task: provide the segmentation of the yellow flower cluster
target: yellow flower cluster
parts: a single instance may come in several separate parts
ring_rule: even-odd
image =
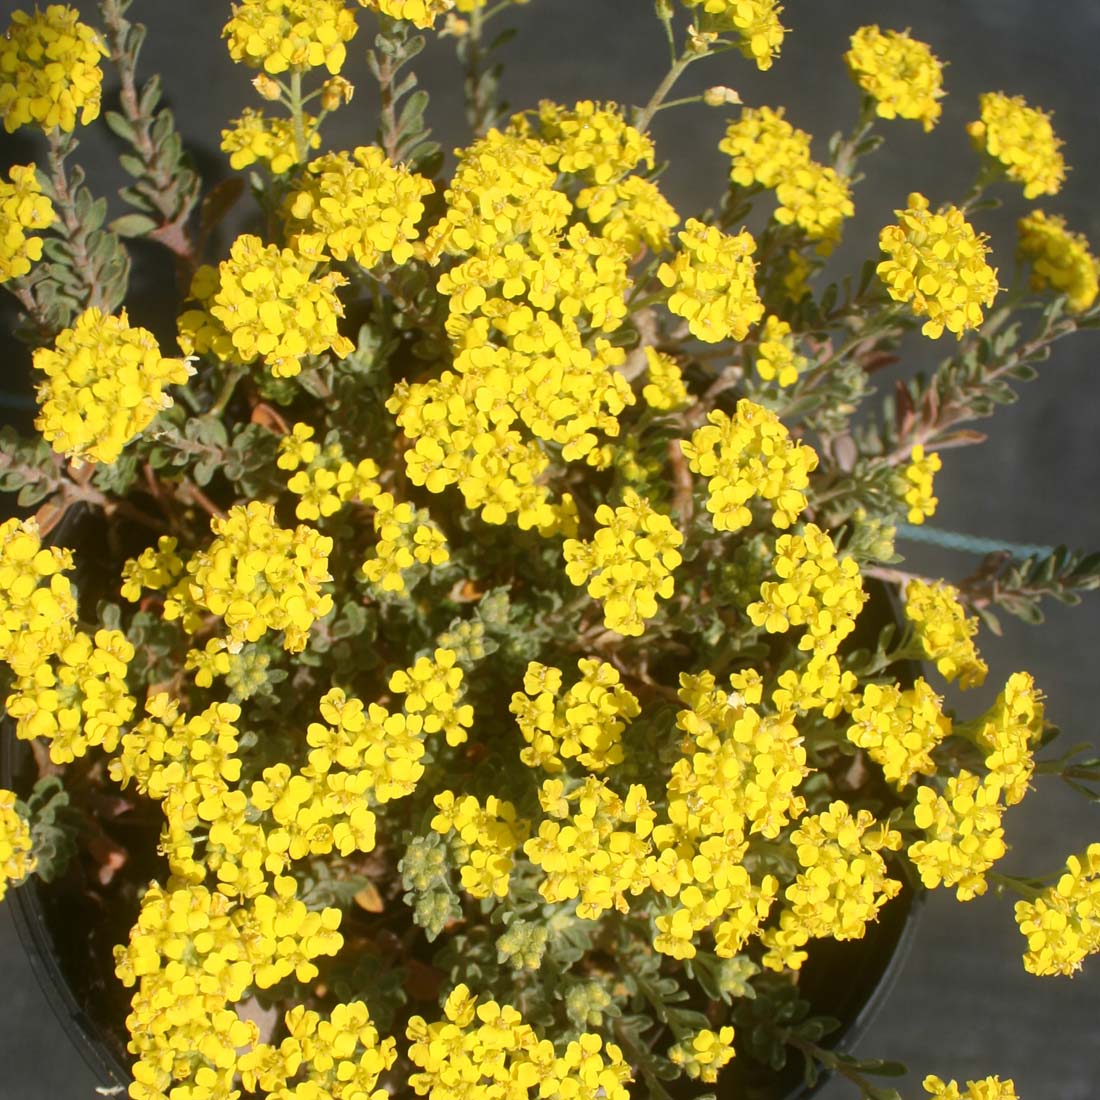
[[[336,953],[342,944],[339,908],[310,912],[296,894],[296,881],[287,875],[276,879],[273,892],[258,895],[246,907],[197,883],[164,888],[153,882],[147,890],[127,945],[115,948],[116,974],[126,987],[137,985],[127,1023],[131,1037],[127,1048],[138,1058],[132,1070],[139,1095],[153,1097],[184,1093],[195,1100],[218,1100],[235,1095],[238,1049],[258,1043],[259,1030],[254,1022],[244,1020],[232,1006],[242,999],[251,984],[267,989],[289,975],[308,982],[319,972],[311,959]]]
[[[642,635],[646,620],[657,614],[657,598],[669,599],[674,587],[672,572],[682,561],[678,548],[684,539],[669,517],[653,509],[645,498],[629,487],[624,492],[622,506],[599,505],[594,516],[599,527],[592,540],[566,539],[563,546],[567,575],[574,585],[586,585],[590,597],[604,600],[604,621],[607,628],[627,636]]]
[[[285,650],[299,653],[307,644],[309,628],[333,609],[332,595],[322,594],[320,585],[332,579],[327,568],[333,540],[302,524],[292,531],[277,526],[273,504],[254,501],[232,507],[226,516],[212,518],[211,528],[216,537],[209,547],[194,554],[186,564],[187,574],[167,592],[163,617],[169,621],[182,618],[184,629],[193,634],[204,622],[203,611],[222,618],[229,632],[229,650],[236,653],[245,642],[256,642],[269,630],[283,630]]]
[[[50,199],[43,194],[36,177],[34,164],[22,166],[14,164],[8,171],[10,183],[0,179],[0,283],[26,275],[33,264],[41,258],[43,245],[42,239],[26,231],[48,228],[56,218]]]
[[[635,258],[643,245],[656,253],[668,250],[671,246],[670,230],[679,224],[679,215],[653,182],[638,176],[630,176],[625,179],[604,185],[584,188],[577,194],[575,208],[583,211],[592,225],[598,226],[601,238],[618,243],[627,255]]]
[[[69,580],[61,572],[73,568],[72,551],[58,547],[43,547],[37,523],[33,518],[25,520],[13,518],[0,523],[0,659],[9,665],[17,677],[30,677],[53,656],[66,647],[75,636],[77,611],[76,600]]]
[[[221,150],[229,155],[230,166],[238,171],[259,161],[265,164],[273,174],[279,175],[286,172],[299,163],[299,152],[295,138],[293,122],[288,118],[268,118],[260,111],[245,107],[240,118],[233,120],[228,128],[221,131]],[[305,116],[303,121],[307,149],[317,149],[320,145],[320,135],[315,117]]]
[[[927,785],[919,789],[914,814],[916,825],[926,833],[927,839],[914,842],[908,849],[909,858],[917,869],[924,886],[930,889],[940,886],[955,887],[958,900],[966,901],[986,892],[985,872],[1006,852],[1001,823],[1004,808],[1000,805],[1001,784],[997,776],[987,776],[985,780],[963,769],[958,776],[949,777],[943,796]]]
[[[415,565],[441,565],[450,559],[445,537],[432,520],[426,509],[417,509],[407,502],[395,502],[392,493],[380,492],[372,499],[375,510],[373,525],[378,538],[371,557],[363,562],[362,569],[367,580],[388,592],[403,593],[408,589],[404,573]]]
[[[1030,973],[1042,976],[1057,974],[1071,975],[1078,971],[1084,958],[1100,951],[1100,844],[1093,843],[1083,854],[1068,857],[1065,871],[1056,883],[1034,899],[1018,901],[1015,906],[1015,917],[1020,930],[1027,940],[1028,948],[1023,958],[1025,969]]]
[[[447,744],[454,747],[467,741],[466,731],[473,723],[473,708],[468,704],[461,704],[463,672],[456,662],[457,655],[453,650],[440,647],[435,649],[432,657],[422,656],[407,670],[395,672],[390,678],[389,687],[391,691],[406,695],[405,710],[410,714],[421,718],[425,733],[443,733]]]
[[[126,560],[122,571],[123,583],[120,590],[122,597],[132,602],[140,600],[142,590],[146,588],[157,590],[166,588],[175,582],[184,569],[184,563],[176,552],[178,541],[174,536],[160,536],[156,547],[148,547],[135,559]]]
[[[331,75],[339,72],[346,58],[346,44],[355,34],[357,29],[353,12],[344,6],[343,0],[245,0],[233,5],[231,17],[221,31],[233,61],[276,75],[289,71],[298,72],[324,66]]]
[[[763,960],[765,966],[779,970],[800,958],[798,950],[811,938],[831,938],[839,941],[864,937],[867,923],[876,919],[880,908],[901,890],[901,882],[888,877],[882,851],[898,850],[902,844],[901,834],[884,823],[878,822],[868,810],[860,810],[853,816],[849,806],[839,799],[819,814],[803,818],[791,837],[802,870],[783,895],[790,905],[781,912],[778,927],[766,931],[762,939],[769,951]]]
[[[320,700],[320,712],[324,721],[310,724],[307,730],[307,742],[311,747],[308,764],[301,773],[314,784],[328,788],[333,805],[352,815],[365,808],[366,795],[380,804],[411,795],[424,771],[425,731],[423,717],[413,713],[391,713],[379,704],[371,703],[365,710],[361,700],[347,696],[343,689],[333,688]],[[374,816],[367,818],[360,814],[356,824],[373,832]]]
[[[568,496],[555,505],[540,477],[550,461],[547,451],[520,431],[522,425],[538,439],[561,447],[562,458],[600,464],[603,455],[595,430],[618,435],[618,412],[636,400],[625,378],[615,368],[625,360],[625,351],[601,336],[592,341],[584,329],[613,332],[625,321],[629,257],[620,241],[596,236],[580,222],[565,230],[572,204],[554,185],[557,175],[547,162],[561,158],[553,144],[517,132],[502,133],[494,130],[459,155],[459,166],[445,196],[448,210],[428,233],[424,253],[434,263],[446,254],[467,257],[440,276],[437,289],[449,298],[448,330],[455,368],[426,383],[398,383],[387,406],[415,445],[404,453],[409,479],[435,493],[456,483],[470,509],[480,509],[484,521],[500,525],[514,514],[521,529],[536,527],[544,534],[575,530],[575,511]]]
[[[636,697],[621,684],[619,672],[610,664],[595,658],[581,658],[577,664],[582,677],[561,696],[562,671],[531,660],[528,664],[524,678],[524,691],[513,693],[509,707],[528,746],[520,752],[520,759],[529,767],[541,767],[550,774],[562,773],[573,759],[590,771],[601,771],[624,761],[621,736],[628,722],[640,713],[640,705]]]
[[[968,1081],[965,1094],[959,1093],[959,1088],[955,1080],[946,1083],[940,1078],[934,1075],[927,1075],[923,1081],[923,1087],[931,1096],[933,1100],[1018,1100],[1013,1081],[1009,1080],[1001,1082],[999,1077],[989,1077],[976,1081]]]
[[[272,1097],[323,1097],[327,1100],[381,1100],[389,1094],[377,1087],[380,1075],[392,1067],[397,1057],[395,1040],[391,1037],[381,1038],[363,1001],[335,1004],[327,1020],[300,1005],[284,1014],[286,1034],[277,1047],[260,1042],[238,1057],[237,1065],[244,1087],[254,1093],[259,1087]]]
[[[741,39],[740,48],[742,55],[755,62],[759,70],[768,70],[778,55],[786,30],[778,20],[782,9],[777,0],[682,0],[691,9],[702,8],[702,30],[720,32],[735,30]]]
[[[843,710],[849,710],[859,702],[858,683],[855,673],[849,670],[842,671],[836,655],[827,651],[828,645],[823,646],[818,642],[809,661],[802,666],[788,669],[781,674],[772,693],[772,702],[779,710],[792,710],[803,713],[819,708],[826,718],[835,718]]]
[[[424,212],[423,198],[435,190],[431,181],[408,170],[404,165],[393,165],[378,146],[360,146],[349,152],[328,153],[309,162],[306,175],[286,200],[290,246],[303,255],[319,260],[330,257],[342,262],[350,258],[365,269],[375,267],[386,254],[398,265],[406,263],[414,253],[412,243],[418,236],[416,227]]]
[[[654,146],[650,138],[625,122],[617,104],[600,105],[590,100],[578,101],[571,110],[547,100],[542,100],[538,110],[538,134],[547,145],[545,160],[560,172],[583,178],[588,183],[600,186],[612,183],[633,170],[642,162],[652,169],[654,162]],[[521,115],[513,119],[512,128],[520,133],[526,132],[527,120]]]
[[[784,633],[793,626],[806,626],[806,631],[799,643],[799,648],[820,655],[835,654],[840,644],[851,632],[867,596],[857,562],[848,555],[839,559],[830,535],[813,524],[806,524],[801,535],[787,534],[776,540],[774,568],[778,581],[766,580],[761,585],[760,600],[749,605],[746,611],[753,624],[771,633]]]
[[[360,5],[394,19],[409,21],[419,29],[431,29],[439,15],[444,14],[455,7],[455,0],[359,0]],[[472,5],[468,4],[465,8],[460,5],[458,10],[469,10]]]
[[[977,234],[958,208],[948,204],[933,214],[925,197],[917,192],[909,194],[907,208],[895,211],[901,224],[884,227],[880,234],[880,247],[890,258],[879,263],[876,270],[894,300],[910,303],[915,314],[929,317],[920,331],[933,340],[942,335],[945,327],[960,339],[965,330],[979,328],[983,319],[982,308],[991,306],[998,290],[997,271],[985,262],[989,250],[984,235]]]
[[[1048,287],[1066,295],[1068,307],[1074,312],[1081,312],[1091,307],[1100,291],[1100,260],[1090,251],[1088,239],[1082,234],[1069,231],[1063,217],[1046,215],[1042,210],[1036,210],[1018,222],[1019,239],[1018,254],[1032,264],[1031,286],[1037,290]]]
[[[37,861],[33,853],[33,845],[29,822],[16,810],[16,793],[0,787],[0,902],[5,897],[9,883],[18,884],[36,869]]]
[[[812,240],[820,241],[818,251],[826,255],[839,240],[841,221],[854,213],[849,181],[834,170],[813,160],[811,156],[810,135],[786,122],[782,108],[744,108],[740,118],[729,125],[719,149],[731,157],[730,180],[742,188],[755,184],[775,190],[779,204],[774,217],[781,225],[796,225]]]
[[[764,309],[757,292],[754,280],[756,265],[752,258],[756,246],[752,235],[746,231],[732,236],[692,218],[685,223],[685,230],[677,234],[681,247],[671,262],[662,263],[656,274],[662,285],[673,291],[667,304],[671,312],[688,320],[690,333],[699,339],[713,344],[727,339],[744,340],[749,328],[763,317]]]
[[[185,360],[163,358],[154,335],[144,328],[130,326],[125,309],[117,316],[104,315],[97,307],[90,307],[56,337],[54,347],[35,349],[32,365],[48,377],[37,388],[39,412],[34,425],[55,450],[72,458],[78,465],[86,461],[113,464],[127,443],[141,433],[161,411],[173,404],[164,387],[184,383],[195,371]]]
[[[1010,675],[1004,689],[980,721],[976,741],[985,754],[985,765],[1002,785],[1005,805],[1015,805],[1025,796],[1034,767],[1031,747],[1041,740],[1044,727],[1043,694],[1036,688],[1032,676],[1024,671]]]
[[[811,136],[784,120],[784,108],[773,109],[765,106],[760,108],[744,108],[739,119],[730,123],[718,149],[731,157],[730,179],[744,189],[756,184],[772,190],[796,168],[811,159]]]
[[[769,314],[760,333],[755,362],[755,369],[760,378],[766,382],[775,381],[779,387],[785,388],[794,384],[800,374],[808,365],[807,358],[797,353],[791,326],[774,315]]]
[[[1064,180],[1066,168],[1060,149],[1062,142],[1053,132],[1049,113],[1028,106],[1022,96],[1008,96],[1003,93],[983,93],[980,97],[980,119],[970,123],[967,130],[976,149],[999,162],[1010,179],[1023,185],[1025,198],[1032,199],[1044,194],[1057,194]]]
[[[582,1032],[559,1056],[550,1040],[541,1040],[513,1006],[480,1000],[462,983],[446,997],[443,1020],[429,1024],[422,1016],[412,1016],[407,1027],[410,1059],[420,1072],[412,1074],[408,1081],[417,1094],[435,1100],[483,1100],[487,1096],[524,1100],[531,1096],[558,1096],[571,1100],[597,1096],[611,1100],[630,1100],[626,1086],[633,1078],[620,1048],[594,1033]]]
[[[926,658],[934,662],[939,673],[949,682],[959,679],[961,689],[965,689],[983,684],[989,667],[979,656],[973,640],[979,626],[977,618],[968,619],[958,599],[958,590],[943,582],[928,584],[915,578],[907,584],[905,591],[905,616],[912,623]]]
[[[299,520],[315,520],[333,515],[348,501],[372,502],[380,492],[377,463],[370,459],[364,459],[354,465],[347,460],[340,442],[332,442],[323,447],[313,441],[314,429],[305,423],[299,422],[294,424],[291,432],[280,441],[277,465],[284,470],[296,471],[287,483],[288,489],[300,498],[295,513]]]
[[[52,659],[38,666],[30,674],[18,677],[5,703],[8,715],[16,721],[16,736],[27,740],[40,737],[48,741],[51,760],[55,763],[67,763],[86,754],[89,747],[100,746],[109,753],[117,747],[121,729],[130,720],[136,705],[126,686],[127,668],[134,655],[134,648],[120,631],[100,629],[93,637],[78,631]]]
[[[509,879],[514,863],[514,852],[529,836],[528,822],[517,820],[515,806],[492,795],[487,798],[483,807],[475,796],[458,797],[449,789],[434,797],[434,803],[439,811],[429,824],[431,828],[445,837],[454,832],[456,836],[457,856],[463,888],[474,898],[508,897]]]
[[[779,204],[773,218],[782,225],[795,225],[812,241],[818,241],[817,252],[821,255],[828,255],[840,241],[842,221],[854,214],[850,182],[832,168],[811,160],[796,167],[780,181],[776,188],[776,196]]]
[[[554,188],[557,172],[546,163],[547,147],[543,142],[512,130],[504,133],[494,130],[458,153],[458,164],[450,185],[445,191],[446,213],[426,234],[425,255],[434,262],[443,254],[458,255],[470,253],[488,255],[510,242],[527,236],[532,254],[546,250],[565,228],[572,207],[567,196]]]
[[[911,449],[910,462],[901,473],[897,480],[897,493],[908,508],[907,519],[910,524],[919,525],[934,514],[939,501],[933,494],[934,475],[943,467],[938,453],[925,454],[924,446],[918,444]]]
[[[688,1077],[707,1083],[716,1083],[721,1068],[733,1059],[735,1051],[733,1047],[734,1029],[727,1025],[717,1032],[705,1028],[679,1041],[669,1048],[668,1057],[673,1064],[681,1066]]]
[[[651,876],[651,834],[655,815],[642,784],[632,784],[624,800],[601,780],[591,776],[567,793],[563,780],[545,780],[538,795],[545,817],[539,825],[538,834],[524,843],[524,855],[545,873],[538,892],[550,903],[577,900],[576,915],[584,920],[596,920],[611,907],[628,913],[627,894],[638,895],[649,885]]]
[[[712,514],[713,526],[720,531],[737,531],[752,523],[752,514],[747,505],[754,497],[761,497],[773,504],[772,523],[780,529],[790,527],[806,506],[805,489],[818,460],[812,448],[791,440],[786,428],[774,413],[746,399],[740,399],[733,419],[719,409],[708,413],[709,424],[696,430],[689,441],[681,441],[681,447],[692,471],[708,478],[707,508]]]
[[[689,406],[691,398],[684,383],[679,364],[672,357],[647,346],[644,350],[646,359],[648,380],[642,390],[642,397],[651,408],[662,411],[673,411]]]
[[[108,55],[108,50],[95,30],[79,21],[79,10],[66,5],[51,4],[43,11],[36,7],[33,14],[18,10],[12,12],[10,24],[0,41],[0,110],[6,132],[11,133],[22,125],[35,124],[47,132],[55,128],[72,132],[78,121],[85,125],[97,118],[100,110],[102,75],[100,60]]]
[[[869,757],[882,767],[886,779],[900,790],[917,774],[932,776],[937,772],[930,754],[952,731],[952,721],[942,713],[942,699],[935,694],[924,678],[920,676],[911,689],[903,690],[897,685],[868,684],[851,712],[853,724],[846,732],[850,742],[867,750]]]
[[[235,239],[228,258],[215,269],[205,264],[196,271],[189,291],[202,307],[185,311],[178,317],[178,341],[185,354],[212,352],[220,361],[243,365],[261,359],[275,378],[293,377],[301,371],[301,357],[331,350],[340,358],[347,356],[355,346],[336,329],[344,310],[334,290],[348,281],[335,271],[312,279],[317,263],[287,248],[263,244],[259,237],[244,233]]]
[[[937,101],[945,95],[942,87],[943,67],[927,44],[911,38],[908,32],[881,31],[876,24],[859,28],[851,37],[851,48],[844,56],[852,77],[863,92],[874,99],[877,116],[886,119],[903,118],[921,122],[925,132],[931,131],[941,115],[941,104]]]
[[[717,690],[713,673],[681,674],[680,696],[686,705],[677,715],[677,726],[684,734],[681,759],[674,764],[667,788],[667,822],[656,825],[652,834],[659,853],[652,872],[653,886],[676,901],[676,909],[656,917],[655,949],[678,959],[695,957],[694,934],[713,925],[716,954],[727,959],[739,953],[751,936],[758,934],[780,886],[770,873],[754,883],[744,862],[750,832],[774,839],[790,821],[805,812],[805,800],[796,792],[809,771],[801,738],[788,713],[763,717],[751,706],[761,700],[762,683],[752,670],[729,677],[733,693]]]

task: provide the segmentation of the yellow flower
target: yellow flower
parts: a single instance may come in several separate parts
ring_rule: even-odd
[[[1005,687],[988,711],[980,720],[976,741],[985,754],[985,764],[992,776],[996,776],[1002,785],[1005,805],[1015,805],[1025,796],[1034,768],[1032,747],[1041,741],[1044,728],[1044,713],[1043,696],[1029,673],[1020,672],[1010,675]]]
[[[984,780],[963,769],[959,774],[948,779],[942,796],[929,786],[919,788],[914,814],[915,824],[926,833],[926,839],[915,842],[908,848],[908,854],[926,888],[955,887],[958,901],[966,901],[985,893],[987,888],[985,873],[1006,851],[1001,823],[1003,808],[999,800],[1002,788],[999,778],[991,775]]]
[[[918,444],[912,448],[909,462],[897,480],[897,493],[908,507],[907,518],[910,524],[919,525],[934,514],[938,500],[933,494],[933,477],[941,469],[942,463],[937,452],[926,456],[923,446]]]
[[[240,118],[233,121],[229,128],[221,131],[221,150],[230,155],[230,165],[235,170],[240,170],[258,161],[264,162],[273,174],[278,175],[286,172],[300,162],[295,139],[293,121],[287,118],[268,118],[260,111],[245,107]],[[305,115],[304,126],[308,149],[317,149],[320,145],[320,136],[314,118]]]
[[[819,242],[817,252],[826,256],[840,240],[840,227],[843,220],[854,213],[849,180],[832,169],[811,160],[796,167],[777,184],[776,193],[780,205],[773,216],[781,225],[795,225],[804,232],[809,240]]]
[[[1056,883],[1034,899],[1018,901],[1015,906],[1015,917],[1020,930],[1029,943],[1023,959],[1025,970],[1036,975],[1075,974],[1085,957],[1100,951],[1100,844],[1093,843],[1084,853],[1068,857],[1065,871]]]
[[[853,724],[845,733],[851,742],[867,750],[871,759],[882,766],[885,778],[900,790],[917,774],[933,776],[936,769],[930,754],[952,731],[951,720],[941,713],[942,699],[934,693],[923,677],[919,677],[911,689],[903,691],[896,685],[867,684],[859,701],[851,710]]]
[[[796,353],[791,326],[770,313],[759,336],[755,366],[758,375],[765,381],[775,380],[779,387],[784,388],[793,385],[799,375],[808,365],[807,358]]]
[[[78,113],[80,123],[86,125],[98,117],[100,109],[102,73],[99,60],[109,54],[96,30],[80,22],[77,8],[52,3],[43,11],[36,8],[33,14],[17,10],[12,13],[10,26],[0,41],[0,110],[6,131],[10,133],[22,125],[36,124],[46,131],[56,128],[70,132],[76,127]]]
[[[735,1030],[727,1025],[718,1032],[705,1028],[677,1042],[668,1049],[668,1057],[675,1065],[679,1065],[690,1078],[707,1083],[717,1082],[719,1070],[734,1057],[733,1039]]]
[[[178,318],[179,342],[186,354],[212,352],[220,361],[241,364],[262,360],[275,378],[292,377],[301,371],[301,358],[331,349],[340,359],[348,355],[355,346],[336,329],[344,309],[334,291],[348,281],[335,271],[313,279],[317,262],[290,249],[264,244],[259,237],[243,234],[234,241],[228,258],[216,270],[205,265],[197,270],[191,284],[191,294],[204,308],[187,310]]]
[[[26,876],[34,871],[37,864],[33,851],[29,822],[16,808],[16,793],[0,787],[0,901],[4,899],[9,883],[19,884]]]
[[[744,108],[739,119],[729,123],[725,137],[719,144],[718,149],[731,157],[730,179],[733,183],[746,188],[754,184],[770,189],[776,187],[792,170],[810,161],[810,135],[804,131],[797,129],[784,119],[784,108],[773,109],[766,106],[759,108]]]
[[[773,504],[772,522],[776,528],[789,528],[806,506],[805,488],[819,460],[812,448],[791,439],[787,430],[775,414],[746,399],[740,399],[733,419],[720,410],[713,410],[708,416],[708,424],[696,430],[689,441],[681,441],[681,447],[691,470],[708,478],[707,510],[712,513],[714,528],[720,531],[737,531],[753,522],[748,502],[759,495]]]
[[[332,609],[332,595],[321,593],[321,585],[331,579],[327,563],[333,540],[302,524],[292,531],[276,526],[273,505],[255,501],[231,508],[226,516],[212,519],[211,528],[216,537],[207,549],[195,553],[187,563],[187,574],[167,593],[163,616],[170,621],[182,618],[185,631],[194,632],[203,623],[203,610],[223,618],[229,630],[230,652],[238,652],[245,642],[257,642],[269,629],[284,631],[284,649],[298,653],[305,647],[312,624]]]
[[[1022,96],[1008,96],[1003,93],[983,93],[980,98],[980,118],[966,126],[975,148],[999,162],[1010,179],[1023,185],[1025,198],[1032,199],[1044,194],[1057,194],[1064,180],[1066,168],[1060,149],[1063,142],[1054,134],[1049,113],[1028,106]]]
[[[357,29],[353,12],[344,6],[343,0],[244,0],[232,7],[232,15],[221,31],[233,60],[275,75],[289,71],[298,72],[323,66],[333,76],[339,72],[346,58],[346,44],[355,34]]]
[[[705,31],[723,32],[729,30],[735,30],[741,38],[740,49],[742,54],[755,62],[759,70],[768,70],[778,55],[786,29],[779,23],[779,15],[783,9],[776,0],[682,0],[691,9],[701,9],[701,28]]]
[[[578,101],[571,110],[547,100],[542,100],[538,110],[538,134],[547,145],[546,160],[561,172],[581,176],[590,183],[600,186],[612,183],[636,168],[642,161],[651,169],[654,163],[654,147],[651,139],[625,122],[618,104],[601,105],[589,100]],[[523,133],[527,126],[525,115],[513,118],[512,128]]]
[[[658,513],[634,489],[626,489],[621,506],[599,505],[595,517],[600,526],[591,542],[568,538],[563,545],[567,576],[574,585],[586,585],[591,598],[604,600],[604,621],[607,628],[627,636],[642,635],[645,621],[658,613],[657,598],[671,598],[674,586],[672,572],[682,560],[678,549],[684,539],[668,516]]]
[[[749,327],[763,318],[764,309],[756,290],[754,279],[756,266],[751,257],[756,247],[753,237],[746,231],[730,236],[695,219],[687,219],[684,231],[677,234],[682,247],[672,261],[661,264],[656,275],[662,284],[673,291],[667,304],[670,311],[688,320],[691,333],[703,341],[713,343],[727,339],[744,340]]]
[[[997,1077],[987,1077],[977,1081],[968,1081],[965,1094],[961,1094],[955,1080],[946,1083],[936,1075],[927,1075],[923,1081],[923,1086],[933,1100],[1018,1100],[1013,1081],[1007,1080],[1003,1082]]]
[[[1031,287],[1038,290],[1048,287],[1067,296],[1067,305],[1072,312],[1082,312],[1092,306],[1100,289],[1100,261],[1090,250],[1088,241],[1085,235],[1067,230],[1065,220],[1059,216],[1049,216],[1039,209],[1018,222],[1019,237],[1018,254],[1032,264]]]
[[[431,29],[439,15],[447,13],[455,7],[455,0],[358,0],[360,5],[394,19],[409,21],[419,29]],[[473,5],[468,3],[466,7],[459,6],[459,10],[469,11]]]
[[[330,153],[311,161],[299,189],[288,196],[286,203],[291,247],[316,259],[328,255],[342,262],[350,258],[366,269],[378,264],[383,255],[389,255],[397,266],[406,263],[413,254],[412,242],[418,238],[417,225],[424,212],[423,198],[435,190],[431,181],[389,161],[378,146],[364,146],[347,153]]]
[[[874,99],[878,116],[887,119],[898,117],[920,121],[926,133],[934,127],[941,114],[941,106],[938,101],[944,94],[942,87],[942,65],[933,54],[929,46],[910,37],[908,32],[881,31],[877,25],[863,26],[851,36],[851,48],[845,57],[850,73],[862,91]]]
[[[10,183],[0,180],[0,283],[26,275],[42,255],[43,240],[26,231],[47,228],[54,222],[56,216],[50,199],[43,194],[36,178],[34,164],[24,166],[14,165],[9,170]]]
[[[73,568],[72,551],[56,547],[43,547],[37,523],[33,518],[25,520],[13,518],[0,523],[0,659],[8,663],[17,676],[29,676],[71,642],[76,632],[76,598],[69,581],[61,572]]]
[[[958,590],[944,583],[928,584],[914,578],[905,588],[905,615],[913,624],[926,658],[934,662],[939,673],[950,682],[958,678],[963,689],[983,684],[989,668],[978,654],[973,639],[979,627],[977,618],[968,619],[958,599]]]
[[[613,183],[583,189],[577,194],[576,209],[585,211],[590,222],[598,226],[601,237],[619,243],[628,256],[634,257],[643,245],[655,253],[668,250],[671,244],[670,230],[680,223],[679,215],[652,181],[633,175]]]
[[[58,334],[53,349],[41,348],[34,351],[33,366],[48,376],[36,389],[40,412],[34,424],[56,451],[78,462],[114,463],[130,440],[143,432],[161,410],[172,406],[172,399],[164,392],[167,385],[185,383],[194,370],[184,360],[163,358],[154,335],[142,327],[130,327],[125,309],[117,316],[107,316],[93,306],[77,317],[73,327]]]
[[[651,408],[663,411],[669,411],[685,408],[690,402],[690,396],[684,384],[680,368],[675,359],[648,346],[644,349],[648,371],[648,380],[642,391],[643,398]]]
[[[965,330],[979,328],[983,319],[982,308],[991,306],[998,290],[997,271],[985,262],[988,249],[985,236],[977,234],[960,209],[949,205],[933,213],[923,195],[914,192],[909,195],[907,209],[895,211],[901,223],[885,227],[880,234],[880,247],[890,258],[879,263],[876,270],[894,300],[910,303],[915,314],[929,317],[920,331],[934,340],[942,335],[945,327],[960,339]]]

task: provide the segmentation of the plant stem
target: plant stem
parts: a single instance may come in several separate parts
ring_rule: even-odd
[[[470,13],[469,30],[462,40],[465,55],[466,69],[464,85],[467,118],[475,138],[482,138],[487,131],[493,115],[492,105],[488,101],[482,90],[482,32],[485,16],[481,7],[475,6]]]
[[[81,305],[85,307],[96,306],[108,313],[102,290],[97,284],[97,272],[87,247],[87,232],[76,211],[74,196],[65,171],[64,161],[77,144],[71,134],[64,134],[55,126],[47,133],[48,143],[47,161],[49,168],[49,174],[55,197],[55,206],[59,214],[64,237],[71,250],[73,270],[81,280],[85,291]]]
[[[231,399],[237,385],[247,372],[245,367],[234,367],[229,370],[215,399],[206,415],[212,418],[216,418],[222,414]]]
[[[291,72],[290,83],[290,100],[289,104],[292,115],[296,162],[303,165],[308,158],[308,146],[305,129],[303,100],[302,93],[302,77],[299,69]]]
[[[668,72],[654,92],[649,102],[637,117],[634,124],[639,133],[646,133],[653,117],[662,105],[680,77],[692,62],[704,55],[695,50],[689,48],[673,62]]]

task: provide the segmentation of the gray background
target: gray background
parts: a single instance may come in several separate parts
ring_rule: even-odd
[[[790,120],[816,135],[819,155],[831,130],[849,127],[858,101],[840,60],[851,32],[866,22],[912,31],[949,62],[942,124],[927,138],[914,122],[881,123],[889,145],[868,161],[836,267],[848,270],[872,252],[877,231],[910,190],[921,189],[934,202],[961,198],[976,168],[962,126],[976,116],[979,92],[999,89],[1052,111],[1072,171],[1063,193],[1043,204],[1100,245],[1100,132],[1096,56],[1100,43],[1099,0],[925,0],[789,0],[784,20],[793,30],[774,69],[763,75],[735,55],[704,62],[688,73],[686,92],[722,82],[738,89],[747,104],[786,104]],[[1100,1066],[1100,965],[1094,959],[1075,979],[1030,977],[1023,971],[1010,900],[987,897],[962,906],[941,891],[929,899],[895,989],[857,1049],[862,1054],[903,1060],[914,1069],[902,1089],[908,1097],[924,1096],[919,1083],[925,1072],[963,1080],[995,1073],[1014,1079],[1023,1100],[1087,1100]],[[1100,406],[1096,337],[1090,334],[1061,345],[1019,403],[983,425],[991,436],[986,446],[945,453],[935,526],[1012,541],[1100,548],[1100,515],[1096,509],[1100,456],[1094,425]],[[644,103],[663,68],[663,41],[648,0],[536,0],[516,14],[523,33],[507,50],[506,95],[518,109],[544,96],[568,103],[583,97]],[[130,17],[155,23],[141,71],[163,71],[166,92],[205,171],[228,172],[210,136],[223,121],[254,101],[245,71],[233,68],[216,40],[228,3],[136,0]],[[1048,716],[1067,731],[1066,741],[1100,740],[1097,731],[1097,601],[1076,608],[1051,608],[1041,631],[1008,620],[1003,638],[980,638],[992,670],[987,688],[973,693],[970,713],[986,703],[1011,671],[1028,668],[1049,696]],[[5,907],[0,906],[0,1100],[85,1100],[96,1084],[54,1020],[28,968]],[[1069,852],[1100,838],[1100,813],[1049,779],[1005,819],[1012,849],[1004,868],[1039,873],[1055,869]],[[723,157],[714,150],[724,128],[724,113],[693,106],[659,115],[654,130],[660,156],[672,160],[663,186],[684,217],[716,202],[723,187]],[[419,70],[429,88],[443,88],[429,114],[448,146],[464,141],[457,67],[448,42],[431,47]],[[350,46],[357,97],[325,133],[334,146],[369,142],[373,101],[361,61],[366,30]],[[1017,191],[1003,187],[1007,209],[982,217],[1006,286],[1011,277],[1014,219],[1028,209]],[[95,190],[107,195],[124,180],[111,169],[112,141],[99,127],[82,139]],[[907,545],[908,567],[960,578],[976,563],[971,557]],[[19,135],[2,138],[2,167],[40,155],[41,147]],[[941,351],[918,338],[905,348],[907,370],[932,365]],[[164,330],[170,324],[150,298],[145,317],[135,310],[133,320]],[[22,369],[4,348],[6,389]],[[850,1087],[835,1081],[823,1095],[830,1100],[853,1094]],[[148,268],[155,279],[172,277],[155,259]],[[5,26],[11,0],[0,3]],[[79,3],[90,19],[94,5]]]

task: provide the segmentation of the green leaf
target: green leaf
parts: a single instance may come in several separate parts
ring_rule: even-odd
[[[132,213],[118,217],[111,222],[108,228],[114,233],[124,237],[139,237],[144,236],[156,229],[159,224],[152,218],[142,213]]]

